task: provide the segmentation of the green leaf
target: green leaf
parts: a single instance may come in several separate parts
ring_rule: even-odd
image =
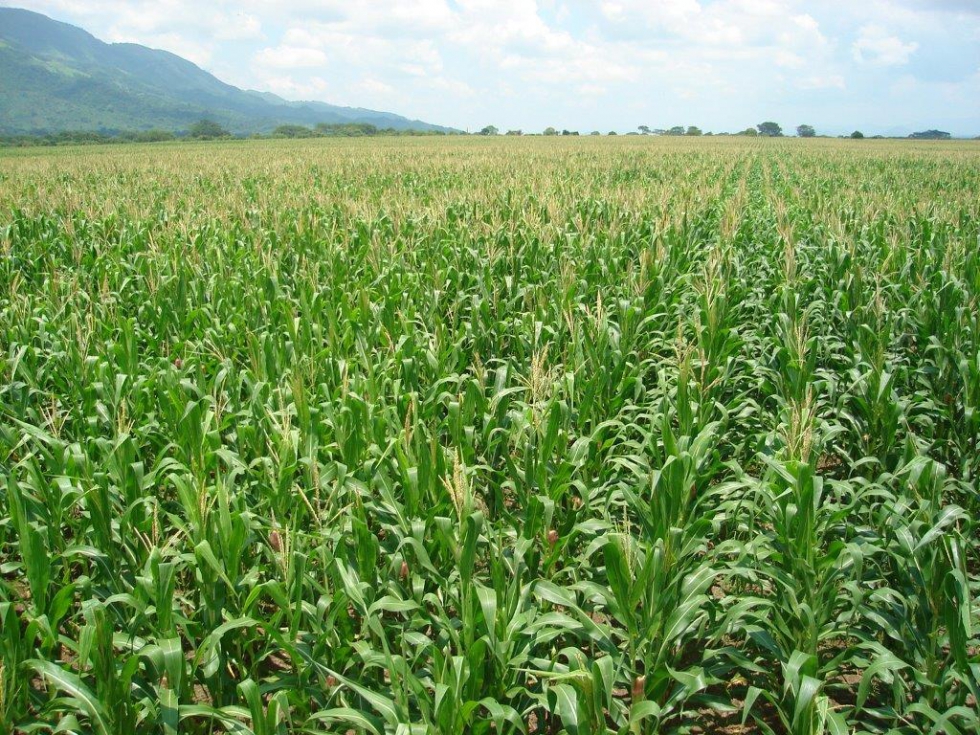
[[[355,709],[340,707],[316,712],[310,715],[307,722],[342,723],[365,730],[373,735],[382,735],[384,729],[381,721]]]
[[[565,684],[555,684],[549,690],[556,696],[556,707],[558,716],[560,717],[563,725],[570,735],[575,735],[579,732],[578,723],[578,695],[576,691],[572,686]]]
[[[98,700],[78,676],[53,663],[36,659],[25,662],[27,666],[35,671],[59,689],[67,693],[88,717],[96,732],[102,735],[110,735],[109,719],[101,704]]]

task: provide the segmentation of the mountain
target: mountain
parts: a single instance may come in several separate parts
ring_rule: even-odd
[[[269,132],[279,124],[368,123],[380,128],[451,131],[445,128],[385,112],[335,106],[320,102],[290,102],[272,94],[243,90],[225,83],[185,59],[171,53],[129,43],[105,43],[79,28],[24,9],[0,7],[0,132],[11,134],[81,130],[110,131],[160,129],[180,131],[202,118],[210,118],[235,133]]]

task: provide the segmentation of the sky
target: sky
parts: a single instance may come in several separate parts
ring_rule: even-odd
[[[228,83],[284,96],[383,110],[468,131],[488,125],[537,133],[548,126],[585,132],[696,125],[707,131],[737,131],[765,120],[776,120],[789,132],[806,123],[823,133],[903,134],[934,127],[959,135],[980,136],[980,0],[507,0],[22,0],[0,4],[24,7],[82,27],[103,40],[136,42],[182,55]]]

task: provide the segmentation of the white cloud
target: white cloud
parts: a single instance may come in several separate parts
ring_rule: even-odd
[[[774,53],[774,60],[777,66],[790,69],[798,69],[806,66],[806,62],[803,57],[791,51],[784,49],[776,49]]]
[[[238,41],[260,38],[262,34],[262,24],[256,16],[243,13],[236,13],[226,17],[226,22],[220,24],[215,32],[215,39],[221,41],[227,40]]]
[[[260,84],[266,91],[270,91],[287,99],[300,100],[308,100],[323,99],[337,92],[321,77],[315,76],[301,79],[297,79],[287,73],[286,75],[275,75],[263,76]]]
[[[290,28],[283,37],[285,43],[310,49],[328,50],[330,57],[340,65],[361,69],[374,69],[401,70],[414,75],[440,73],[442,69],[442,57],[435,42],[410,38],[393,38],[347,29],[344,25],[316,23],[307,26]]]
[[[380,80],[373,78],[366,78],[361,83],[361,87],[365,90],[375,95],[380,95],[387,96],[392,94],[396,90],[392,86]]]
[[[620,22],[641,19],[649,25],[683,33],[690,28],[693,21],[704,12],[698,0],[610,0],[599,3],[601,10],[609,20]]]
[[[268,47],[262,49],[255,54],[254,62],[261,67],[280,69],[296,69],[322,67],[327,64],[327,55],[321,50],[317,48],[281,45],[274,48]]]
[[[423,80],[423,84],[428,87],[441,93],[447,93],[456,98],[466,99],[474,97],[478,92],[467,83],[455,79],[439,76],[441,77],[429,77]]]
[[[862,28],[859,37],[854,43],[852,48],[854,59],[860,63],[867,63],[879,66],[898,66],[907,64],[911,56],[920,47],[917,42],[904,42],[896,36],[890,35],[884,28],[874,25],[867,25]]]
[[[690,62],[705,61],[717,64],[748,63],[774,64],[784,69],[800,69],[816,65],[826,66],[832,62],[834,44],[824,34],[819,23],[811,13],[803,12],[798,2],[769,0],[716,0],[710,4],[689,0],[606,0],[599,3],[599,9],[611,24],[612,30],[648,47],[669,49],[672,59]]]
[[[329,25],[340,31],[351,32],[382,32],[388,37],[430,34],[447,30],[455,22],[455,13],[445,0],[399,0],[395,2],[380,0],[294,0],[290,2],[275,3],[277,14],[286,25],[307,24]],[[263,6],[266,0],[253,0],[253,5]]]
[[[797,87],[806,90],[835,89],[846,89],[845,78],[841,75],[832,74],[830,75],[816,75],[800,78],[797,82]]]
[[[577,87],[577,92],[581,95],[591,97],[595,97],[605,95],[608,91],[606,87],[600,85],[588,84],[584,84]]]

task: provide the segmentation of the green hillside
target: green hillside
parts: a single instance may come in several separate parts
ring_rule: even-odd
[[[447,129],[389,113],[335,106],[319,102],[289,102],[271,94],[246,91],[225,83],[178,55],[129,43],[106,44],[83,30],[27,10],[0,7],[0,132],[10,134],[54,132],[65,130],[95,130],[102,131],[159,129],[182,130],[201,117],[209,117],[235,133],[268,132],[280,124],[367,123],[383,128],[429,130]]]

